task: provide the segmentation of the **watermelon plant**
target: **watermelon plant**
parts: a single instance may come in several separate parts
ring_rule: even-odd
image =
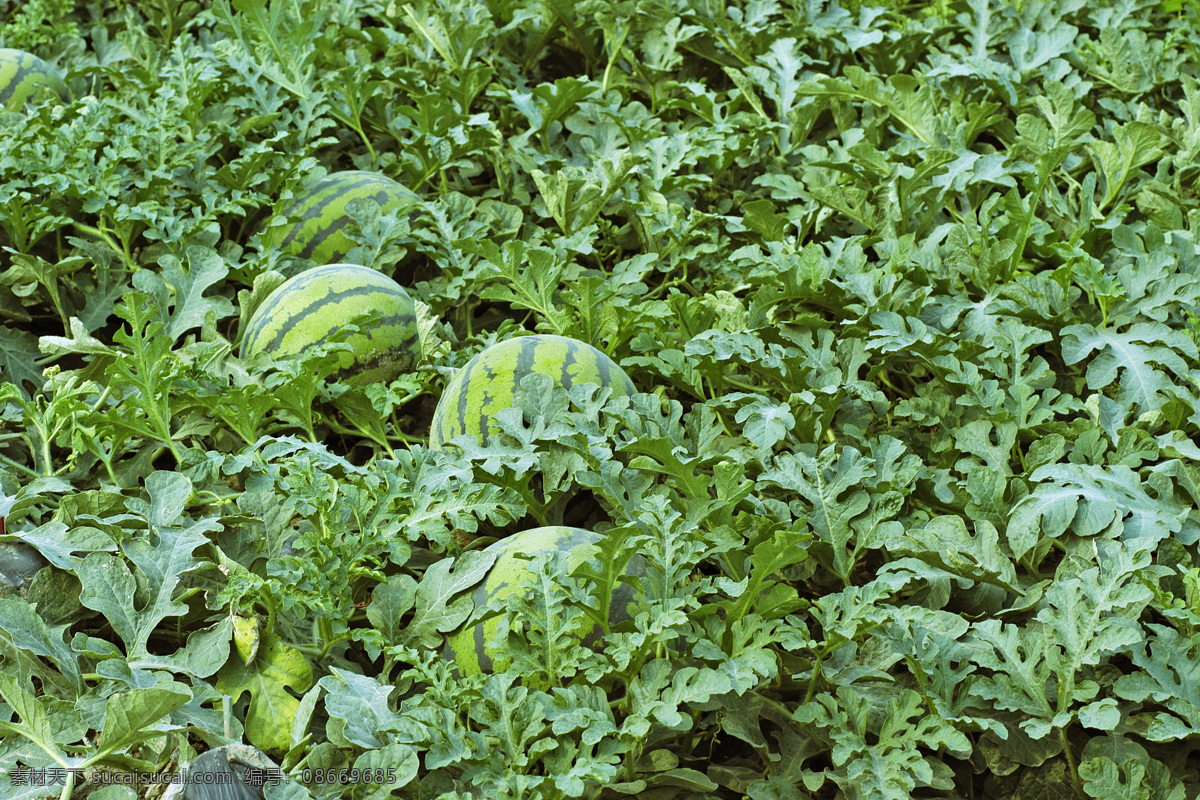
[[[301,190],[279,214],[293,221],[291,225],[271,229],[264,242],[270,246],[277,246],[285,253],[324,264],[342,261],[355,245],[345,232],[345,228],[352,222],[345,208],[355,199],[369,199],[378,204],[382,213],[410,208],[420,202],[420,198],[400,183],[379,173],[355,170],[331,172]]]
[[[20,108],[27,102],[42,93],[50,93],[64,99],[68,96],[68,89],[59,73],[49,64],[35,55],[24,51],[8,48],[0,48],[0,107],[12,110]]]
[[[342,354],[340,376],[349,383],[359,385],[389,381],[410,370],[421,356],[414,303],[405,289],[389,277],[369,268],[348,264],[330,264],[306,270],[281,284],[256,308],[242,336],[241,353],[245,359],[262,352],[278,358],[298,355],[327,340],[343,326],[367,315],[378,317],[346,339],[352,352]]]
[[[452,660],[461,674],[470,675],[504,670],[508,664],[503,645],[496,647],[495,640],[500,624],[500,616],[509,597],[518,594],[531,595],[538,591],[538,574],[531,569],[531,561],[541,554],[564,553],[567,571],[574,570],[596,554],[596,543],[602,535],[584,529],[562,526],[547,526],[519,532],[489,545],[484,551],[497,556],[486,577],[470,594],[474,609],[484,609],[490,617],[471,624],[466,624],[448,636],[446,642],[446,657]],[[606,629],[629,619],[628,607],[636,595],[631,583],[621,582],[608,602],[608,625],[604,626],[592,616],[584,616],[570,635],[583,646],[594,647]],[[645,559],[635,555],[628,563],[624,575],[632,577],[643,575],[646,566]]]
[[[567,389],[576,384],[591,383],[610,388],[617,393],[630,395],[636,391],[635,386],[619,365],[595,347],[568,337],[546,334],[519,337],[494,344],[474,356],[449,382],[438,403],[430,426],[429,447],[440,450],[455,437],[470,433],[483,442],[487,442],[491,418],[498,412],[512,406],[516,389],[525,375],[537,373],[549,376],[562,388]]]
[[[0,102],[0,520],[0,676],[0,800],[159,800],[161,787],[141,785],[242,742],[262,750],[292,781],[263,788],[264,799],[793,800],[1191,800],[1200,794],[1200,21],[1192,3],[1127,0],[723,0],[543,2],[539,0],[0,0],[0,45],[43,57],[83,97],[69,104],[39,67],[31,99]],[[575,531],[506,557],[507,536],[548,524],[604,531],[580,565]],[[76,767],[122,771],[129,786],[96,786]]]

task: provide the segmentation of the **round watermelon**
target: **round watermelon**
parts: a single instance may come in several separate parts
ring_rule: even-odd
[[[16,110],[22,107],[30,99],[48,90],[63,98],[67,98],[68,90],[60,75],[47,62],[28,52],[8,48],[0,49],[0,108]]]
[[[278,229],[267,237],[267,245],[277,245],[288,254],[326,264],[341,261],[355,245],[344,233],[344,228],[352,222],[345,210],[347,203],[355,199],[371,199],[379,204],[383,213],[418,204],[419,197],[403,185],[381,174],[363,171],[342,171],[328,174],[300,192],[281,213],[290,218],[299,217],[290,227]]]
[[[274,290],[255,311],[246,327],[240,351],[245,359],[263,351],[277,358],[298,355],[308,348],[324,342],[343,325],[375,310],[382,315],[379,321],[346,339],[354,354],[342,353],[342,380],[357,385],[389,381],[411,369],[421,354],[413,301],[403,287],[387,276],[365,267],[347,264],[333,264],[310,269],[291,278]]]
[[[503,609],[507,597],[518,592],[531,593],[537,574],[530,569],[533,558],[542,553],[556,550],[566,552],[570,571],[596,554],[595,543],[601,539],[601,535],[584,529],[561,526],[548,526],[525,531],[495,542],[483,551],[496,553],[497,557],[483,582],[472,593],[475,608]],[[467,675],[504,670],[509,662],[487,646],[500,628],[500,617],[495,617],[484,622],[461,628],[447,638],[445,656],[453,660],[460,674]],[[614,592],[609,611],[610,626],[630,619],[628,607],[635,597],[634,587],[622,582]],[[597,623],[591,630],[576,630],[577,637],[584,646],[593,646],[604,632]],[[628,563],[625,574],[636,577],[644,574],[646,566],[644,559],[635,555]]]
[[[0,543],[0,596],[21,590],[31,581],[38,571],[49,564],[39,551],[24,542],[12,542],[10,543]]]
[[[486,444],[491,418],[498,412],[512,405],[516,389],[524,376],[532,372],[548,375],[566,389],[575,383],[591,383],[612,387],[614,392],[628,395],[636,391],[632,381],[616,363],[601,351],[575,339],[554,335],[530,335],[507,340],[490,346],[471,359],[452,379],[440,399],[432,420],[429,441],[430,449],[441,449],[454,438],[470,432]]]

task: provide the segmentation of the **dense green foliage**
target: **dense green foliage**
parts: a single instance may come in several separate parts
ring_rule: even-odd
[[[269,752],[297,782],[267,788],[268,798],[613,798],[754,800],[1055,797],[1184,800],[1200,792],[1200,238],[1200,13],[1175,0],[943,0],[930,4],[813,0],[0,0],[0,46],[35,53],[65,78],[70,99],[42,96],[0,118],[0,542],[26,541],[50,562],[18,596],[0,597],[0,798],[85,797],[83,772],[54,787],[16,785],[19,766],[170,772],[201,749],[243,739]],[[358,323],[295,359],[241,358],[237,344],[254,311],[281,282],[315,265],[278,248],[313,180],[344,171],[380,173],[417,195],[411,206],[362,196],[345,202],[347,260],[397,279],[412,295],[422,360],[391,382],[354,386],[335,378]],[[639,391],[525,375],[486,442],[429,448],[431,416],[456,372],[487,347],[528,332],[573,337],[614,359]],[[492,541],[547,524],[578,526],[604,534],[571,582],[562,558],[539,559],[537,592],[506,598],[492,640],[511,663],[493,673],[459,676],[444,655],[447,634],[482,618],[471,597],[493,562]],[[615,592],[634,553],[647,561],[627,620],[590,648],[559,632]],[[324,768],[392,769],[394,782],[329,785],[311,776]],[[107,786],[89,800],[144,800],[148,793]]]

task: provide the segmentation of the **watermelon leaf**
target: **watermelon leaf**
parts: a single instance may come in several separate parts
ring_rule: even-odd
[[[1140,322],[1132,325],[1124,332],[1087,325],[1074,325],[1063,329],[1063,357],[1067,364],[1074,364],[1084,359],[1095,350],[1099,354],[1088,364],[1087,377],[1089,389],[1104,389],[1121,373],[1121,391],[1116,400],[1123,406],[1141,410],[1158,410],[1174,392],[1174,385],[1163,371],[1152,366],[1158,363],[1179,377],[1187,371],[1186,363],[1177,353],[1182,353],[1194,359],[1198,357],[1196,343],[1185,334],[1154,322]]]
[[[148,601],[140,610],[135,606],[136,581],[124,561],[111,555],[92,553],[76,568],[83,588],[80,600],[84,605],[105,615],[125,644],[130,659],[147,653],[147,643],[156,626],[165,618],[187,613],[188,607],[176,599],[176,588],[184,575],[201,565],[192,553],[196,548],[209,542],[204,532],[220,529],[214,520],[184,526],[156,525],[152,522],[150,538],[132,540],[124,544],[124,553],[138,570],[138,578],[144,581],[144,591]]]
[[[13,675],[0,675],[0,695],[11,709],[20,717],[20,722],[0,722],[0,729],[10,736],[20,736],[27,740],[60,765],[67,764],[67,755],[57,746],[55,733],[45,707],[45,703],[25,690]]]
[[[44,378],[41,370],[37,368],[38,350],[38,339],[27,332],[7,326],[0,330],[0,367],[4,381],[14,386],[22,396],[28,397],[30,384],[36,390],[42,386]]]
[[[386,800],[393,796],[393,791],[402,788],[412,782],[418,775],[420,761],[416,750],[412,745],[392,743],[379,748],[366,751],[356,759],[352,769],[357,770],[365,776],[370,776],[371,780],[362,784],[362,800]]]
[[[558,284],[565,267],[552,250],[545,248],[528,248],[520,240],[505,242],[502,249],[492,242],[463,240],[456,244],[464,250],[487,260],[493,269],[479,272],[482,281],[491,283],[480,294],[481,298],[509,303],[518,308],[525,308],[540,314],[552,333],[561,335],[565,332],[564,317],[556,298]]]
[[[154,724],[191,699],[191,694],[182,683],[157,684],[153,688],[135,689],[110,696],[106,704],[102,737],[97,743],[98,753],[88,760],[94,762],[132,744],[167,735],[167,731]]]
[[[242,663],[240,659],[232,659],[217,673],[215,687],[236,703],[244,692],[250,694],[250,702],[245,713],[245,733],[251,743],[263,750],[286,749],[292,722],[299,709],[299,702],[288,690],[304,693],[312,684],[312,668],[306,658],[298,651],[273,637],[265,637],[257,658],[250,666]]]
[[[569,681],[588,661],[589,651],[576,645],[596,622],[586,612],[588,595],[575,592],[562,578],[568,574],[567,552],[553,551],[535,556],[526,568],[531,575],[528,592],[514,592],[505,600],[505,612],[493,638],[484,645],[505,657],[494,660],[494,670],[512,670],[525,677],[525,684],[532,687],[557,686]]]
[[[406,632],[406,641],[414,643],[435,641],[438,634],[452,631],[466,621],[474,609],[471,598],[467,596],[454,597],[472,588],[484,579],[494,560],[494,555],[471,551],[463,554],[451,564],[447,561],[439,562],[428,569],[417,588],[417,611]]]
[[[245,57],[268,79],[302,99],[309,97],[315,54],[313,40],[324,25],[325,14],[319,4],[304,3],[303,7],[274,0],[231,0],[218,0],[214,5],[215,15],[233,35],[233,41],[240,45]]]
[[[604,536],[597,541],[595,555],[569,573],[573,578],[580,578],[593,583],[595,603],[583,606],[584,614],[608,633],[610,627],[610,607],[614,594],[623,582],[637,589],[639,581],[627,574],[630,562],[636,553],[636,546],[628,534],[637,531],[633,526],[607,530]]]
[[[62,677],[71,683],[77,691],[83,688],[78,656],[62,638],[66,625],[47,625],[30,604],[13,598],[0,598],[0,628],[15,647],[37,656],[50,660],[58,669]]]
[[[335,668],[318,682],[325,690],[325,706],[332,720],[338,721],[331,731],[331,739],[340,746],[356,745],[368,749],[375,749],[388,743],[389,737],[385,734],[395,724],[396,716],[390,709],[388,699],[394,687],[383,685],[374,679]]]
[[[138,271],[133,278],[134,287],[154,298],[165,325],[164,332],[174,342],[184,334],[201,326],[211,312],[219,320],[233,313],[233,305],[224,297],[204,297],[205,292],[228,275],[228,266],[217,252],[208,248],[192,247],[185,250],[186,270],[182,259],[172,255],[165,256],[160,260],[161,274],[147,270]]]

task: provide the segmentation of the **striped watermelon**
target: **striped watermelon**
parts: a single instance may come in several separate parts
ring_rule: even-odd
[[[466,433],[475,434],[486,444],[491,417],[512,405],[515,391],[523,377],[532,372],[548,375],[568,389],[573,383],[591,383],[612,387],[615,393],[631,394],[636,391],[633,383],[621,368],[605,354],[590,345],[571,338],[554,335],[530,335],[507,340],[490,346],[471,359],[452,379],[440,399],[431,424],[429,443],[431,449],[442,449],[447,442]]]
[[[301,192],[281,213],[285,216],[299,218],[293,225],[270,234],[266,244],[279,246],[285,253],[325,264],[341,261],[355,245],[342,231],[352,221],[345,211],[346,204],[353,199],[371,199],[379,204],[383,213],[415,205],[419,200],[417,195],[399,183],[381,174],[362,171],[343,171],[328,174]]]
[[[497,557],[486,578],[472,593],[473,606],[502,609],[507,597],[519,591],[531,591],[536,574],[530,568],[530,561],[540,553],[557,550],[566,552],[570,571],[596,554],[595,542],[601,540],[601,535],[584,529],[561,526],[549,526],[524,531],[493,543],[484,551],[497,553]],[[467,675],[504,670],[509,662],[487,647],[487,643],[495,636],[500,626],[500,617],[495,617],[484,622],[461,628],[448,637],[444,656],[453,660],[460,674]],[[609,611],[610,626],[630,619],[628,608],[635,595],[633,587],[622,582],[614,592]],[[602,628],[596,624],[591,631],[580,630],[575,633],[582,644],[592,647],[603,634]],[[642,576],[646,568],[645,559],[635,555],[628,563],[625,574],[631,576]]]
[[[247,358],[264,351],[277,358],[300,354],[307,348],[325,341],[340,326],[369,311],[377,310],[383,315],[380,321],[346,340],[352,347],[355,355],[343,354],[341,378],[355,385],[391,380],[410,369],[421,356],[414,303],[405,290],[388,276],[362,266],[346,264],[334,264],[313,268],[294,276],[272,292],[255,311],[246,327],[241,345],[242,357]]]
[[[16,110],[22,107],[27,100],[34,98],[48,90],[63,98],[67,97],[69,91],[59,74],[48,63],[34,55],[24,51],[4,48],[0,50],[0,107],[10,110]]]

